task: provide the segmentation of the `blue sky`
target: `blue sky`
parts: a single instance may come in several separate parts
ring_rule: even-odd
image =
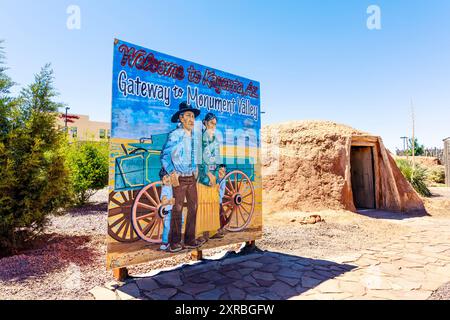
[[[262,118],[262,124],[273,123],[296,119],[320,119],[336,121],[382,136],[387,146],[392,150],[402,145],[400,136],[411,134],[410,99],[414,101],[416,117],[416,133],[420,141],[431,147],[442,145],[442,139],[450,135],[450,1],[443,0],[425,1],[367,1],[363,0],[333,1],[145,1],[69,0],[12,1],[0,0],[0,39],[4,39],[10,76],[21,85],[31,83],[34,74],[47,62],[52,62],[55,71],[56,85],[61,94],[60,99],[71,107],[71,112],[90,115],[93,120],[110,121],[113,46],[112,41],[117,38],[178,57],[258,81],[261,85],[261,106],[266,113]],[[367,7],[373,3],[381,8],[381,30],[370,30],[366,27]],[[65,11],[69,5],[78,5],[81,10],[81,30],[69,30],[66,26],[68,15]]]

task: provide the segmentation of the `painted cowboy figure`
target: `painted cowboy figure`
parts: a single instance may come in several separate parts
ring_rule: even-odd
[[[198,204],[198,199],[196,182],[197,168],[195,163],[193,131],[196,117],[200,114],[200,110],[191,107],[184,102],[179,105],[179,110],[172,117],[170,122],[178,123],[177,128],[170,133],[167,142],[163,148],[161,155],[162,166],[167,172],[170,175],[173,187],[173,194],[175,201],[172,211],[169,236],[169,252],[177,252],[182,250],[181,242],[182,228],[182,211],[185,198],[187,202],[187,210],[186,225],[184,243],[185,247],[191,249],[199,247],[203,244],[196,239],[195,229]]]

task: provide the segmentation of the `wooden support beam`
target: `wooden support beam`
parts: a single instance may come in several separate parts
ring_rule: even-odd
[[[250,253],[251,253],[255,252],[257,248],[256,245],[255,240],[249,240],[251,241],[246,241],[244,246],[241,250],[241,252],[245,254]]]
[[[128,269],[125,267],[121,267],[123,268],[114,268],[113,271],[113,276],[115,280],[121,282],[127,279],[129,275],[128,273]]]
[[[202,250],[196,249],[191,252],[191,259],[195,261],[199,261],[203,259]]]
[[[252,249],[256,248],[256,244],[255,240],[250,240],[252,241],[248,241],[245,243],[245,247],[248,249]]]

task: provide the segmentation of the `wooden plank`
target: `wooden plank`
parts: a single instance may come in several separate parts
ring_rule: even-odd
[[[402,201],[401,200],[400,195],[396,181],[393,172],[391,168],[391,164],[389,160],[388,154],[383,144],[380,139],[380,152],[382,161],[381,161],[380,165],[383,165],[385,169],[383,174],[386,181],[386,186],[388,186],[392,189],[386,189],[383,191],[385,196],[381,209],[385,209],[385,206],[388,206],[391,210],[398,211],[403,211]],[[396,204],[394,209],[393,204]]]
[[[374,143],[373,142],[363,141],[352,141],[352,146],[357,147],[373,147],[374,145]]]
[[[373,152],[371,147],[358,147],[352,146],[351,155],[351,166],[352,184],[352,188],[355,206],[359,208],[373,209],[376,208],[375,193],[375,186],[373,156]]]
[[[255,249],[256,247],[256,241],[254,240],[250,240],[252,241],[247,241],[245,244],[245,248],[248,249]]]
[[[240,253],[247,254],[255,252],[257,249],[255,240],[248,240],[250,241],[246,241],[244,247],[242,248],[241,249]]]
[[[128,269],[125,267],[121,267],[123,268],[114,268],[113,271],[113,276],[116,281],[120,281],[121,282],[127,279],[129,275],[128,273]]]
[[[448,187],[450,187],[450,138],[449,140],[448,138],[444,140],[444,154],[443,158],[445,167],[445,182]]]
[[[376,209],[380,208],[382,198],[381,189],[381,180],[380,165],[379,144],[378,141],[372,149],[373,155],[374,172],[375,178],[374,177],[375,189],[375,207]]]
[[[374,136],[352,136],[351,141],[351,145],[354,146],[366,146],[373,147],[378,141],[378,137]]]
[[[196,249],[191,252],[191,259],[195,261],[201,261],[203,259],[202,250]]]

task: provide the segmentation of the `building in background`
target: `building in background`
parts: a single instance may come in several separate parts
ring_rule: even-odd
[[[83,115],[67,114],[67,125],[69,136],[70,138],[79,140],[80,141],[97,141],[106,140],[110,138],[111,123],[105,122],[91,121],[87,115]],[[66,115],[61,113],[58,119],[58,128],[61,129],[65,128],[66,124]]]
[[[444,139],[444,156],[445,174],[445,182],[447,186],[450,186],[450,137]]]

